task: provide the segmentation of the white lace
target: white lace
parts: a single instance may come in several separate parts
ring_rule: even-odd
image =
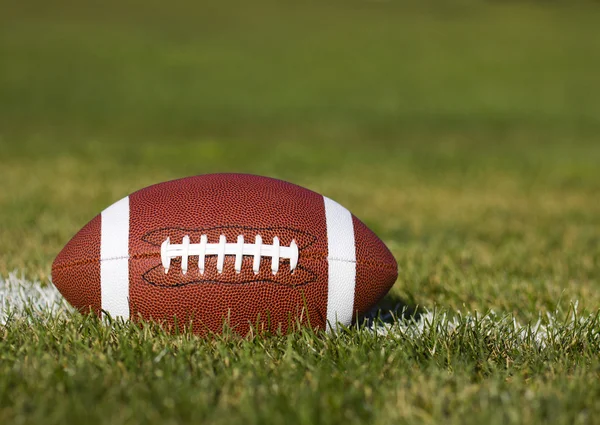
[[[190,239],[188,235],[183,237],[182,244],[171,244],[169,237],[161,244],[161,260],[166,274],[169,270],[172,258],[182,257],[181,266],[183,274],[187,274],[189,256],[198,256],[198,266],[200,274],[204,274],[205,266],[205,257],[211,255],[217,255],[217,272],[222,274],[225,255],[235,255],[235,270],[237,274],[241,272],[243,256],[253,256],[253,272],[258,275],[261,257],[271,257],[271,269],[273,274],[278,273],[280,259],[289,259],[292,273],[298,264],[298,248],[296,243],[293,239],[289,247],[280,245],[279,237],[274,237],[272,245],[264,244],[260,235],[256,235],[254,243],[244,243],[244,237],[239,235],[236,243],[227,243],[225,235],[220,235],[219,243],[207,243],[207,236],[202,234],[199,244],[190,244]]]

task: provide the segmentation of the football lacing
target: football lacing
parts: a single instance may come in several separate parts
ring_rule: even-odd
[[[189,235],[183,237],[182,244],[171,244],[169,237],[161,244],[161,259],[166,275],[169,271],[171,260],[177,257],[182,257],[181,266],[183,275],[187,273],[189,256],[198,256],[198,267],[201,275],[205,271],[205,256],[217,255],[217,272],[222,274],[225,255],[235,255],[235,270],[237,274],[241,272],[243,256],[253,256],[253,272],[258,275],[261,257],[271,257],[271,269],[273,274],[278,273],[280,259],[289,259],[292,273],[298,264],[298,248],[294,239],[289,246],[280,246],[279,237],[274,237],[272,245],[264,244],[260,235],[256,235],[254,243],[245,243],[243,235],[239,235],[236,243],[227,243],[225,235],[220,235],[219,243],[208,243],[207,235],[201,235],[199,244],[191,244]]]

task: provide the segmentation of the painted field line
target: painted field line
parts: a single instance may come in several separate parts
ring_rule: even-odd
[[[9,317],[22,317],[33,314],[42,314],[61,315],[72,309],[53,285],[49,283],[43,285],[38,281],[29,281],[17,272],[13,272],[8,275],[8,277],[0,276],[0,324],[4,324]]]
[[[578,312],[578,302],[572,302],[570,310],[566,313],[558,311],[540,315],[536,321],[523,324],[512,315],[496,313],[492,310],[484,314],[477,312],[439,312],[426,311],[416,319],[393,320],[388,313],[382,320],[372,319],[369,327],[374,333],[384,336],[400,336],[414,340],[421,339],[429,339],[434,335],[445,337],[468,331],[474,331],[484,337],[509,341],[514,346],[534,345],[539,348],[544,348],[560,341],[566,333],[576,333],[578,337],[600,346],[600,311],[584,312]]]
[[[394,314],[390,311],[382,313],[374,310],[370,315],[369,331],[384,337],[399,337],[415,340],[427,340],[433,335],[445,336],[468,330],[476,330],[486,336],[505,339],[518,346],[532,344],[540,348],[550,345],[566,331],[573,330],[590,342],[600,344],[600,312],[578,313],[578,306],[575,301],[568,313],[559,312],[542,314],[535,322],[523,324],[510,314],[502,314],[491,311],[485,314],[470,312],[427,311],[415,319],[394,320]],[[20,273],[14,272],[5,277],[0,276],[0,325],[5,324],[9,318],[29,318],[33,316],[52,317],[68,316],[74,311],[50,282],[44,285],[37,281],[28,281]]]

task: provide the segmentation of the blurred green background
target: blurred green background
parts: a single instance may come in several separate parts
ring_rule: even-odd
[[[133,190],[168,179],[211,172],[248,172],[282,178],[316,190],[344,204],[378,233],[397,257],[401,273],[393,292],[410,304],[456,308],[499,309],[530,318],[576,299],[591,309],[600,304],[600,24],[600,7],[593,1],[512,2],[475,0],[435,1],[226,1],[214,2],[105,1],[1,2],[0,24],[0,276],[14,270],[46,282],[53,257],[78,229],[105,207]]]

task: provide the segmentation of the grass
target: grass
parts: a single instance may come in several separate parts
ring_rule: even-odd
[[[9,317],[3,330],[3,345],[16,348],[3,351],[0,386],[1,418],[6,423],[197,423],[376,423],[436,423],[441,421],[455,423],[592,423],[598,412],[598,349],[600,330],[598,315],[583,315],[572,309],[563,322],[550,315],[540,326],[519,327],[510,315],[462,316],[452,318],[435,312],[416,322],[401,321],[375,332],[364,328],[353,328],[334,336],[304,330],[289,336],[241,339],[228,336],[207,340],[198,339],[191,334],[169,335],[150,325],[138,327],[118,322],[106,325],[95,318],[66,313],[53,315],[25,308],[25,314]],[[40,396],[37,389],[50,382],[53,396]]]
[[[0,87],[0,281],[16,269],[29,281],[47,282],[51,260],[70,237],[100,210],[128,193],[152,183],[193,174],[224,171],[252,172],[289,180],[325,194],[351,209],[387,243],[399,262],[399,279],[385,303],[425,307],[437,313],[419,334],[397,330],[382,336],[366,329],[353,329],[334,337],[308,332],[270,338],[200,340],[188,334],[172,336],[150,326],[109,325],[71,313],[41,313],[23,309],[0,325],[0,423],[286,423],[593,423],[598,413],[598,307],[600,303],[600,55],[599,7],[592,2],[391,1],[390,2],[334,1],[226,3],[197,5],[177,0],[164,7],[159,2],[45,3],[34,1],[2,6],[0,21]],[[545,343],[515,334],[513,319],[526,326],[552,312]],[[498,312],[479,322],[466,312]],[[572,302],[578,302],[580,316],[572,318]]]

